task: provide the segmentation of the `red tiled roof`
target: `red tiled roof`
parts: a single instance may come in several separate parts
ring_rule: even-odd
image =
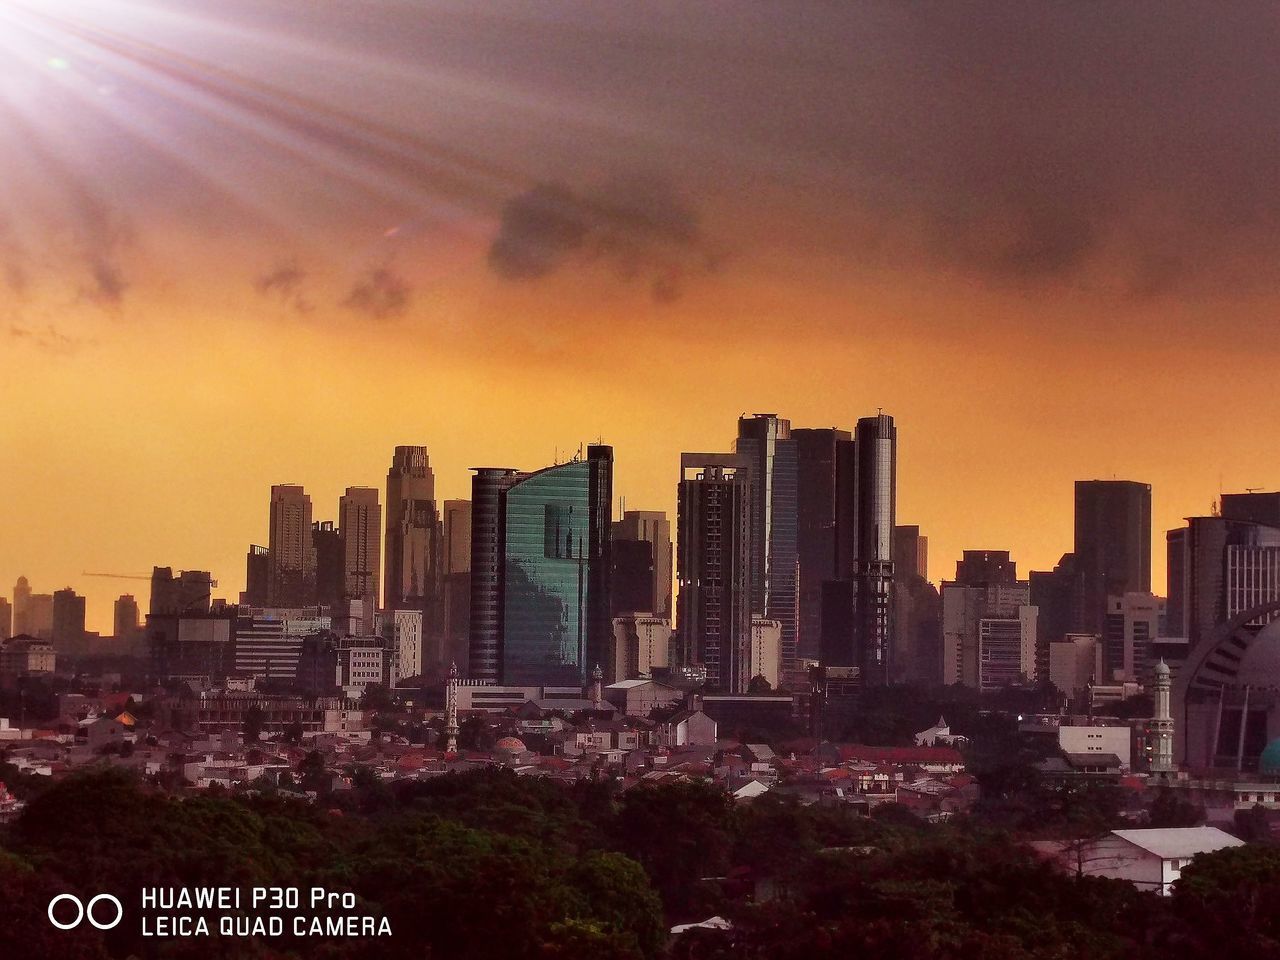
[[[878,764],[912,764],[941,763],[960,764],[964,761],[959,751],[949,747],[882,747],[851,744],[852,745],[840,745],[837,749],[842,761],[859,760]]]

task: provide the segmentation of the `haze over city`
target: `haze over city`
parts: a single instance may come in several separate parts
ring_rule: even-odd
[[[1280,430],[1263,405],[1238,403],[1239,384],[1262,381],[1273,353],[1277,109],[1268,97],[1275,24],[1246,10],[1163,4],[1155,24],[1132,7],[804,5],[801,15],[769,5],[562,3],[538,10],[523,4],[382,3],[375,18],[357,4],[11,2],[0,4],[0,119],[19,133],[0,144],[0,234],[7,285],[0,296],[0,445],[7,451],[0,584],[21,575],[88,594],[91,625],[107,626],[112,586],[80,578],[82,570],[145,573],[153,563],[207,567],[234,589],[271,483],[303,481],[323,505],[349,484],[377,485],[394,443],[428,444],[444,496],[466,496],[468,467],[486,462],[538,465],[601,436],[617,450],[617,490],[633,507],[672,510],[678,451],[723,447],[739,413],[775,410],[800,425],[840,425],[881,406],[901,425],[899,515],[928,530],[937,580],[965,547],[1008,548],[1025,568],[1052,565],[1070,531],[1070,482],[1084,476],[1137,478],[1153,484],[1156,531],[1207,509],[1216,491],[1277,485],[1266,451]]]

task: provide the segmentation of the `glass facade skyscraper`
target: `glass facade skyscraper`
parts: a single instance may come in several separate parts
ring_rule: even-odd
[[[480,471],[473,485],[472,596],[472,677],[519,685],[581,685],[596,665],[606,668],[613,647],[610,602],[611,555],[612,447],[597,445],[589,447],[587,458],[520,475],[507,471]]]
[[[793,667],[798,655],[799,589],[798,579],[797,452],[789,420],[767,413],[739,419],[735,452],[749,462],[752,477],[750,571],[752,613],[781,623],[780,651],[784,670]]]

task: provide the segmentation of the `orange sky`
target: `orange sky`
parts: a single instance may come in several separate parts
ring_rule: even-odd
[[[1280,485],[1271,453],[1280,431],[1266,398],[1274,359],[1280,232],[1280,115],[1274,99],[1276,23],[1231,13],[1171,2],[1158,26],[1122,8],[1007,6],[978,18],[956,6],[768,5],[673,4],[390,2],[377,9],[286,0],[176,0],[162,4],[52,0],[0,8],[0,596],[23,573],[40,593],[70,585],[88,596],[89,628],[109,631],[113,597],[146,584],[83,577],[82,571],[145,573],[154,565],[211,569],[228,597],[242,589],[246,545],[265,540],[269,485],[299,481],[312,493],[316,519],[332,518],[345,485],[381,485],[395,444],[426,444],[442,498],[468,495],[470,465],[541,466],[599,436],[616,447],[616,489],[630,507],[673,510],[680,451],[728,447],[738,414],[773,410],[800,426],[845,426],[881,407],[898,418],[899,518],[929,535],[932,579],[950,576],[963,548],[1010,549],[1022,572],[1049,567],[1071,546],[1071,481],[1116,476],[1154,485],[1153,586],[1164,588],[1163,531],[1228,491]]]

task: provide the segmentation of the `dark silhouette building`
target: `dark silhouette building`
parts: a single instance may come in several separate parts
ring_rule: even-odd
[[[315,521],[312,528],[312,543],[315,559],[315,583],[316,601],[319,605],[334,608],[342,604],[346,591],[345,546],[341,532],[337,529],[333,521]]]
[[[819,658],[821,649],[823,584],[838,578],[836,539],[838,494],[837,479],[838,453],[841,443],[853,439],[848,431],[832,428],[792,429],[791,437],[796,449],[797,483],[798,632],[797,643],[798,656],[806,658]]]
[[[85,599],[69,587],[53,592],[53,629],[52,641],[57,654],[79,654],[84,652],[86,614]]]
[[[613,541],[644,541],[649,543],[652,560],[653,608],[645,611],[670,622],[672,611],[672,574],[673,552],[670,521],[663,511],[626,510],[621,519],[613,523]],[[615,609],[619,601],[615,600]]]
[[[386,482],[386,523],[383,606],[386,610],[411,609],[424,611],[424,631],[434,634],[442,632],[443,608],[442,531],[440,513],[435,495],[434,478],[426,446],[396,446]]]
[[[646,540],[614,539],[612,545],[612,584],[611,593],[612,615],[617,616],[628,613],[653,613],[656,607],[653,544]]]
[[[260,545],[251,545],[246,556],[246,587],[242,595],[242,602],[251,606],[266,606],[269,600],[270,566],[268,548]]]
[[[1102,634],[1106,616],[1107,598],[1131,592],[1151,593],[1151,488],[1149,484],[1118,480],[1089,480],[1075,482],[1075,568],[1083,580],[1085,594],[1082,610],[1085,620],[1078,626],[1086,632]]]
[[[1016,562],[1011,560],[1009,551],[966,550],[956,565],[955,583],[967,586],[982,586],[996,584],[1012,584],[1017,581]]]
[[[675,649],[678,667],[705,666],[708,686],[727,692],[745,693],[750,680],[752,485],[754,475],[749,457],[735,455],[686,453],[681,456],[681,477],[678,493],[676,573],[679,587]]]

